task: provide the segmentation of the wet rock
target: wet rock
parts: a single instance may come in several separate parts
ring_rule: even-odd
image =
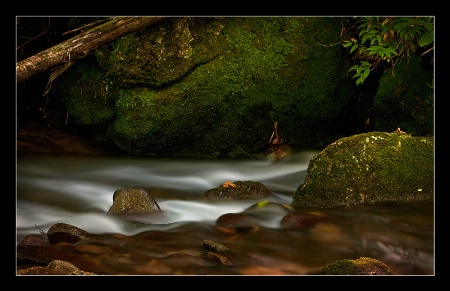
[[[71,244],[75,243],[82,239],[93,240],[97,238],[93,235],[77,227],[68,224],[62,223],[57,223],[50,227],[50,228],[47,232],[47,237],[51,243],[59,243],[63,242]]]
[[[48,244],[48,242],[44,239],[35,235],[27,235],[22,241],[19,245],[19,246],[23,245],[36,246],[43,246]]]
[[[17,270],[17,275],[97,275],[91,272],[86,272],[81,270],[72,264],[68,262],[59,260],[53,260],[46,266],[36,266]]]
[[[224,255],[213,252],[207,252],[207,258],[212,262],[216,264],[223,265],[233,265],[233,263],[229,258]]]
[[[349,259],[339,260],[322,268],[318,271],[311,274],[313,275],[395,275],[391,268],[382,262],[378,260],[372,258],[364,257],[360,257],[362,258],[351,260],[353,259]]]
[[[261,200],[239,213],[227,213],[220,216],[216,221],[215,225],[218,230],[224,233],[231,234],[253,231],[253,230],[265,227],[277,227],[280,220],[292,210],[291,206],[265,200]]]
[[[204,240],[203,243],[203,248],[206,253],[206,258],[207,256],[208,260],[215,264],[224,265],[233,265],[232,261],[228,258],[225,254],[229,252],[230,250],[229,248],[219,243],[215,242],[211,240]]]
[[[209,190],[203,194],[203,199],[206,200],[232,199],[255,199],[269,197],[273,195],[271,191],[265,186],[261,182],[247,181],[236,181],[234,182],[226,182],[218,187]]]
[[[229,251],[229,248],[219,243],[215,242],[211,240],[204,240],[203,243],[203,248],[206,252],[213,251],[221,253],[225,253],[225,252]]]
[[[259,227],[258,224],[257,220],[251,216],[247,214],[241,213],[228,213],[220,216],[216,221],[216,226],[224,227],[233,229],[240,232],[253,229]]]
[[[53,272],[44,267],[54,260],[69,262],[75,265],[82,270],[103,274],[102,271],[105,268],[101,266],[102,262],[98,260],[98,257],[94,258],[87,256],[87,254],[74,249],[74,245],[66,243],[60,243],[56,244],[50,244],[43,246],[24,245],[22,244],[17,247],[17,269],[28,269],[31,267],[38,267],[27,271],[19,271],[28,274],[40,274],[44,275]]]
[[[113,204],[109,210],[107,214],[143,214],[155,212],[162,212],[158,204],[154,198],[145,189],[141,188],[132,188],[130,189],[119,189],[114,192],[113,200]]]

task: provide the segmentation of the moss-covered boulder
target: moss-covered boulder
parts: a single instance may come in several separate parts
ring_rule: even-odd
[[[342,26],[339,18],[319,17],[180,17],[123,37],[103,47],[71,67],[55,81],[55,96],[67,109],[67,123],[90,130],[101,142],[107,143],[128,154],[214,157],[218,156],[247,157],[248,153],[266,152],[274,121],[278,122],[279,134],[293,146],[323,146],[355,129],[352,107],[355,97],[354,83],[347,74],[351,64],[344,49],[338,45]]]
[[[316,207],[327,208],[384,202],[434,201],[434,143],[432,137],[414,137],[408,134],[404,134],[400,133],[372,132],[342,138],[331,144],[310,160],[304,183],[294,192],[292,207]]]
[[[371,258],[366,257],[362,257],[358,259],[349,259],[339,260],[335,262],[324,267],[311,275],[395,275],[392,269],[381,261]]]

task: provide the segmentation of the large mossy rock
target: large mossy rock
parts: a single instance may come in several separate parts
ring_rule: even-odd
[[[348,70],[351,66],[346,53],[338,44],[342,27],[339,18],[327,17],[181,17],[123,37],[99,49],[71,67],[55,81],[55,96],[67,109],[67,120],[95,134],[97,140],[109,144],[128,154],[214,157],[218,156],[247,157],[247,153],[261,153],[267,150],[273,123],[277,120],[280,136],[289,138],[290,146],[323,146],[353,130],[355,119],[351,112],[356,96],[353,81],[348,78]]]
[[[396,202],[433,201],[434,195],[434,142],[432,137],[416,137],[406,134],[379,132],[369,132],[339,139],[310,160],[304,184],[300,185],[294,194],[292,206],[297,207],[314,207],[329,208],[362,204],[372,204],[380,202]]]

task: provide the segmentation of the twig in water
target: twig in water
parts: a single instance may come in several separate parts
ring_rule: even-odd
[[[45,234],[43,230],[41,229],[35,224],[35,227],[38,228],[41,234]]]
[[[240,147],[238,146],[239,149],[246,154],[252,159],[254,160],[254,159],[251,155],[246,152]]]

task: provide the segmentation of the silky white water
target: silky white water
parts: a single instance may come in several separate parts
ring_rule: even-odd
[[[332,260],[347,256],[354,258],[361,256],[370,256],[392,265],[399,274],[434,274],[434,222],[432,210],[419,211],[415,208],[398,210],[369,207],[346,211],[340,210],[308,209],[328,216],[328,222],[320,223],[306,234],[280,232],[280,220],[288,213],[294,192],[304,181],[309,161],[318,151],[293,152],[288,158],[277,162],[261,159],[230,160],[224,159],[209,160],[154,158],[57,156],[22,157],[17,160],[17,194],[16,215],[17,245],[28,235],[45,232],[56,223],[68,223],[93,234],[120,234],[130,236],[153,230],[172,232],[182,230],[190,222],[196,231],[196,235],[201,236],[205,226],[212,227],[220,216],[229,213],[239,213],[251,211],[256,202],[247,200],[210,202],[202,201],[202,195],[208,190],[229,181],[257,181],[265,185],[275,195],[269,201],[281,206],[258,210],[259,225],[271,233],[273,241],[271,247],[263,252],[276,257],[285,251],[293,253],[292,260],[303,260],[297,272],[306,272]],[[161,218],[141,228],[131,228],[114,216],[106,215],[113,202],[113,194],[117,189],[143,187],[155,198],[164,214]],[[310,250],[298,247],[306,244]]]
[[[268,160],[189,160],[126,158],[59,157],[55,159],[47,157],[19,159],[17,165],[17,229],[19,242],[26,234],[35,231],[37,226],[44,231],[54,223],[61,222],[72,224],[91,232],[113,232],[129,234],[129,230],[124,229],[121,222],[104,215],[112,205],[114,191],[118,189],[136,187],[151,189],[151,193],[165,213],[166,220],[160,223],[169,223],[183,221],[213,221],[224,213],[240,212],[254,203],[246,201],[211,203],[200,202],[200,198],[209,189],[217,187],[227,181],[257,181],[262,183],[274,193],[275,198],[271,200],[283,203],[291,203],[293,193],[304,179],[309,160],[318,151],[305,151],[288,160],[275,163]]]

